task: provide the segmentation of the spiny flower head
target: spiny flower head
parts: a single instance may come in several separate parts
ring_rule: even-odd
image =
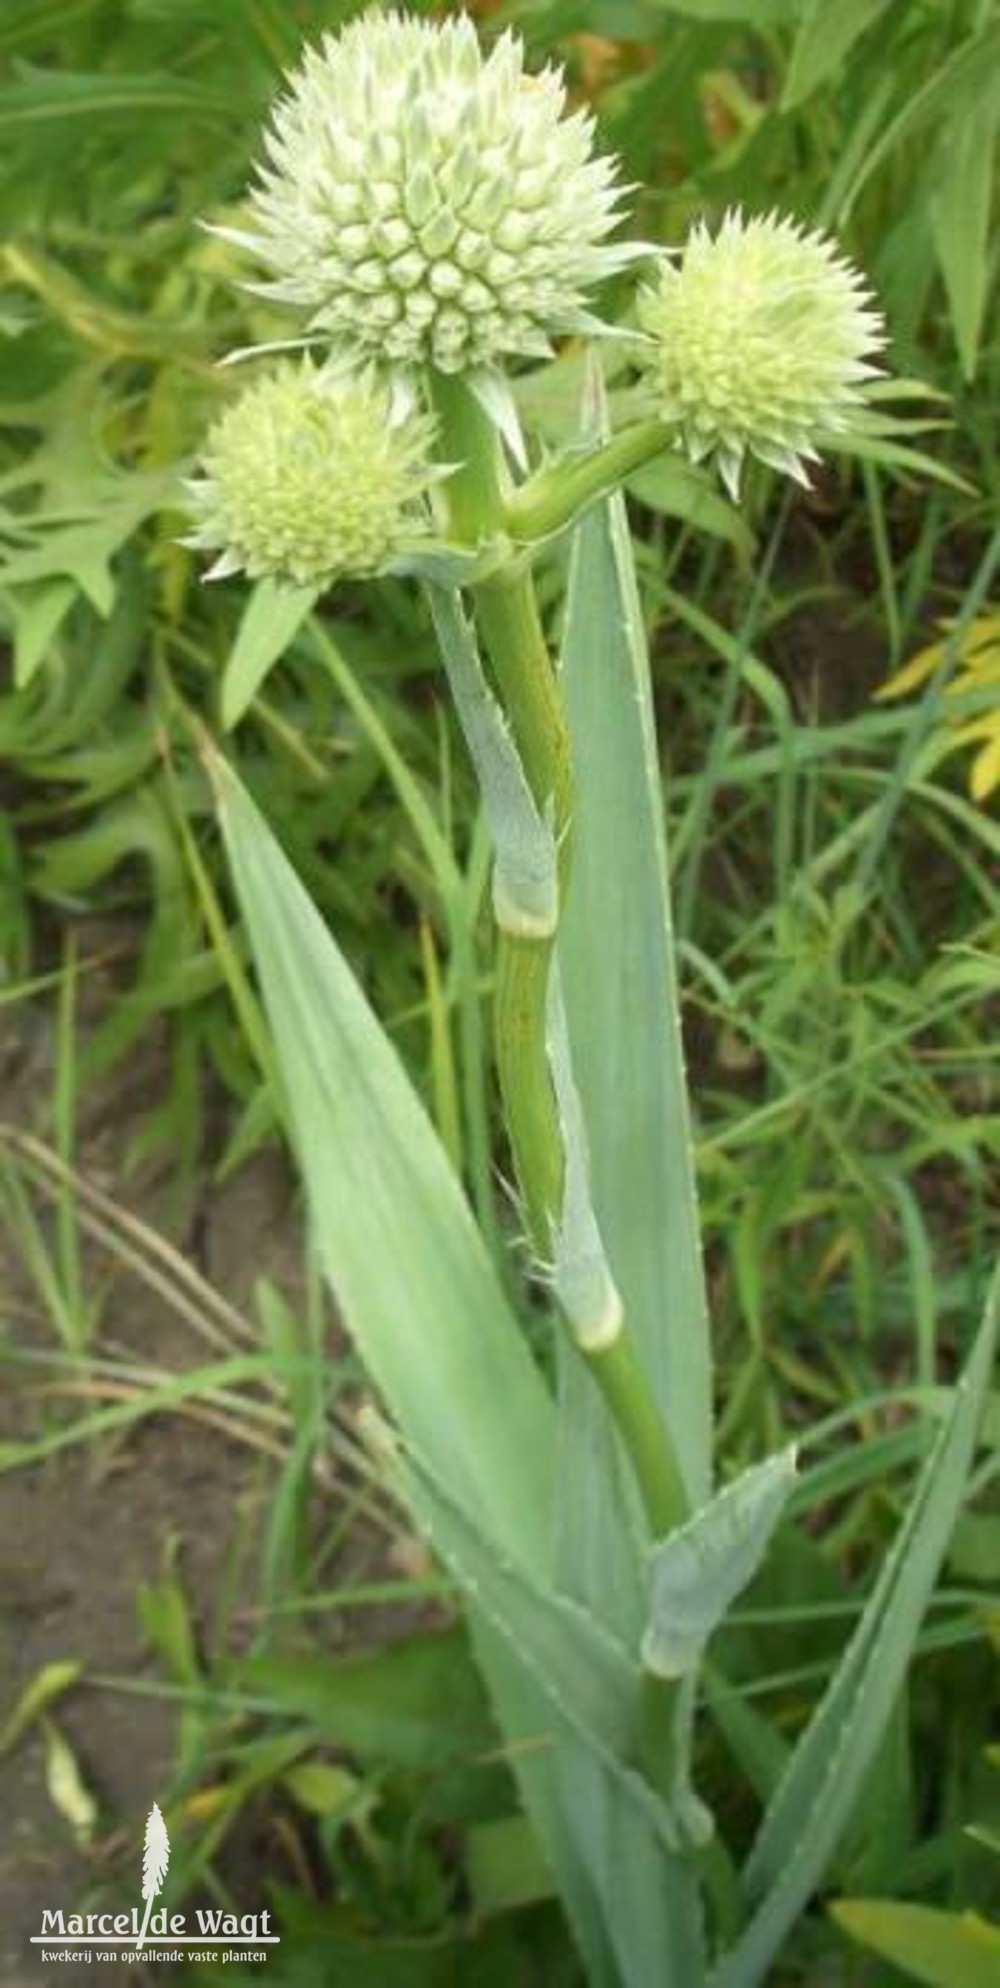
[[[806,484],[804,460],[816,460],[816,445],[827,435],[848,429],[862,396],[863,383],[878,370],[869,360],[884,344],[882,321],[862,278],[828,238],[775,215],[746,219],[738,212],[728,213],[714,238],[702,223],[696,226],[678,258],[664,262],[657,286],[640,294],[637,318],[649,340],[638,357],[649,374],[661,418],[676,428],[678,441],[694,461],[714,457],[734,498],[747,452]]]
[[[187,487],[197,528],[186,543],[221,552],[208,577],[223,577],[243,569],[252,578],[267,576],[302,586],[324,587],[341,577],[367,577],[379,571],[419,535],[422,521],[412,506],[427,492],[436,474],[429,462],[434,425],[421,413],[397,413],[388,389],[365,375],[325,376],[308,361],[284,363],[252,383],[219,417],[209,432],[196,476]]]
[[[549,333],[593,327],[582,308],[590,288],[643,251],[604,241],[619,219],[614,161],[592,157],[593,121],[584,111],[565,115],[565,88],[557,70],[525,74],[521,41],[507,31],[484,57],[471,21],[463,16],[439,24],[393,13],[365,15],[311,49],[290,79],[265,141],[269,159],[251,193],[255,231],[221,230],[255,253],[274,273],[263,294],[308,309],[310,330],[327,336],[335,349],[404,366],[428,362],[448,374],[493,365],[503,354],[547,355]]]

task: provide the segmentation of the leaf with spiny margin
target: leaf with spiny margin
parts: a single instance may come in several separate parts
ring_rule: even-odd
[[[562,662],[576,784],[572,880],[560,926],[559,953],[573,1070],[589,1141],[594,1213],[639,1355],[673,1440],[692,1503],[704,1503],[711,1490],[711,1358],[677,987],[664,820],[646,645],[624,505],[618,496],[584,516],[573,537]]]
[[[576,973],[566,1079],[571,1082],[575,1219],[560,1241],[575,1279],[589,1256],[598,1292],[627,1277],[626,1300],[646,1355],[659,1379],[673,1363],[664,1337],[687,1326],[694,1333],[684,1411],[697,1417],[686,1433],[705,1447],[688,1451],[695,1489],[708,1496],[708,1417],[699,1427],[698,1308],[684,1309],[701,1275],[685,1142],[682,1073],[671,998],[673,973],[659,787],[646,660],[637,627],[632,553],[619,504],[591,509],[575,531],[563,665],[578,782],[572,878],[559,941],[561,974]],[[556,1756],[560,1809],[569,1822],[590,1910],[588,1965],[592,1980],[621,1988],[704,1988],[706,1960],[698,1864],[687,1849],[672,1853],[595,1752],[568,1735]],[[558,1583],[631,1648],[637,1647],[646,1614],[646,1530],[632,1475],[591,1374],[565,1338],[559,1343]],[[686,1794],[688,1710],[678,1693],[677,1795]],[[603,425],[593,368],[583,426],[599,433]]]
[[[677,1833],[669,1810],[635,1766],[640,1727],[642,1673],[627,1649],[587,1607],[549,1585],[546,1591],[453,1500],[424,1461],[411,1450],[397,1455],[389,1469],[406,1488],[407,1501],[420,1513],[433,1544],[463,1584],[473,1610],[502,1635],[549,1704],[554,1726],[568,1730],[610,1771],[626,1800],[644,1819],[664,1846],[674,1846]]]
[[[294,1137],[309,1194],[321,1259],[362,1356],[411,1447],[430,1462],[447,1499],[543,1592],[552,1582],[553,1409],[446,1157],[392,1048],[322,921],[249,798],[227,767],[215,764],[225,835],[257,965]],[[553,1748],[539,1744],[553,1725],[552,1701],[495,1617],[471,1611],[472,1634],[528,1811],[542,1839],[597,1988],[618,1988],[599,1908],[559,1786]]]

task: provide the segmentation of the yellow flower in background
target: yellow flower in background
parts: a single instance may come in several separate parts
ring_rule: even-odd
[[[1000,785],[1000,610],[993,609],[971,620],[958,647],[953,676],[946,686],[936,733],[948,751],[975,745],[969,775],[969,793],[976,802],[984,802]],[[880,702],[902,697],[926,684],[944,660],[956,625],[955,621],[941,623],[941,639],[923,648],[875,694]]]

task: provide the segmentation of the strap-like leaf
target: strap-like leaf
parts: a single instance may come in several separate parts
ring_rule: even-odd
[[[620,497],[592,510],[577,527],[572,556],[563,651],[563,670],[576,778],[572,876],[560,928],[559,948],[573,1067],[589,1138],[595,1214],[624,1310],[674,1442],[692,1503],[703,1504],[711,1490],[710,1356],[678,1002],[662,805],[648,665],[624,507]]]
[[[292,1132],[308,1194],[321,1261],[369,1372],[402,1430],[464,1509],[477,1516],[501,1545],[546,1579],[550,1568],[554,1420],[550,1401],[449,1162],[392,1046],[311,901],[236,777],[220,763],[216,768],[225,836],[264,998]]]
[[[576,781],[573,860],[559,943],[578,1143],[575,1218],[561,1236],[563,1289],[590,1264],[591,1288],[579,1315],[594,1313],[593,1293],[618,1287],[665,1408],[668,1386],[676,1379],[675,1409],[684,1418],[683,1455],[695,1496],[709,1495],[705,1320],[676,1019],[658,777],[646,661],[640,637],[630,547],[618,506],[594,508],[576,528],[563,662]],[[698,1866],[690,1854],[671,1852],[593,1749],[567,1738],[557,1757],[559,1791],[609,1944],[615,1988],[704,1988],[706,1965]],[[583,1358],[563,1341],[559,1348],[558,1582],[635,1648],[646,1616],[645,1528],[631,1476]],[[687,1747],[680,1746],[676,1765],[683,1788]],[[591,1941],[587,1968],[597,1976]]]
[[[553,1588],[542,1589],[453,1499],[423,1461],[410,1452],[398,1458],[398,1474],[410,1504],[421,1513],[436,1549],[453,1568],[469,1596],[471,1606],[507,1640],[551,1706],[553,1743],[558,1729],[570,1729],[614,1777],[628,1803],[637,1809],[662,1843],[674,1846],[676,1831],[668,1809],[636,1768],[640,1713],[641,1671],[626,1649],[589,1609]]]

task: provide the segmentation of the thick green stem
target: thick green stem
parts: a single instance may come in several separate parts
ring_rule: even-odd
[[[554,942],[498,932],[495,1017],[498,1075],[513,1159],[533,1246],[547,1257],[562,1205],[563,1147],[547,1051],[548,989]],[[476,619],[537,806],[550,817],[558,841],[561,888],[565,890],[569,872],[571,781],[568,735],[559,685],[545,641],[531,578],[511,571],[473,588]],[[685,1517],[686,1499],[673,1448],[625,1324],[610,1344],[579,1347],[604,1398],[632,1466],[654,1538],[662,1536]],[[463,383],[433,375],[431,393],[440,424],[442,458],[457,465],[446,485],[452,536],[473,544],[501,529],[508,501],[500,446],[495,432]],[[656,1733],[662,1773],[666,1696],[654,1687]]]
[[[551,1243],[551,1223],[562,1197],[562,1150],[546,1046],[545,1021],[552,947],[550,942],[498,932],[494,1005],[497,1069],[505,1121],[529,1236],[536,1251],[548,1251]]]
[[[506,499],[501,442],[496,430],[462,380],[431,370],[428,376],[429,394],[438,423],[441,460],[452,466],[444,486],[451,538],[472,546],[500,528]]]
[[[498,1076],[514,1166],[533,1247],[547,1257],[551,1244],[551,1222],[562,1201],[562,1148],[546,1048],[547,995],[553,940],[522,937],[499,931],[494,1015]],[[549,812],[565,863],[570,809],[569,752],[562,705],[529,576],[511,573],[473,588],[476,620],[535,800],[542,814]],[[498,527],[505,500],[502,454],[495,430],[461,382],[434,375],[432,395],[441,430],[441,454],[456,466],[446,485],[452,535],[472,544]]]
[[[533,584],[527,574],[482,584],[474,590],[476,617],[536,803],[543,814],[551,808],[553,829],[559,844],[564,883],[567,876],[571,811],[571,779],[569,745],[562,699],[541,624]]]
[[[672,1446],[666,1436],[662,1419],[637,1358],[633,1335],[623,1330],[607,1347],[587,1352],[589,1364],[624,1440],[642,1497],[653,1535],[659,1539],[683,1522],[689,1510],[686,1492]]]
[[[528,938],[500,930],[497,939],[495,1030],[498,1074],[508,1134],[532,1244],[544,1259],[551,1253],[551,1222],[562,1204],[562,1144],[547,1052],[547,1003],[554,939]],[[542,814],[549,813],[558,844],[560,889],[565,891],[569,869],[571,786],[568,740],[561,700],[540,622],[533,586],[527,576],[481,585],[475,592],[476,618],[514,734],[532,793]]]

